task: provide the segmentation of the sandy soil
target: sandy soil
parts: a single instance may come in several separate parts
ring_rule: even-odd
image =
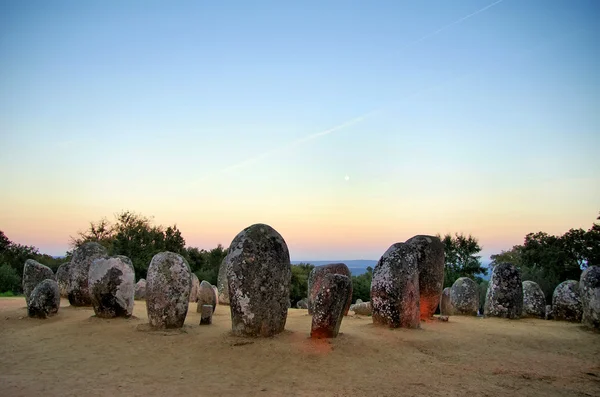
[[[199,315],[191,304],[184,330],[166,332],[148,331],[145,302],[136,301],[135,318],[103,320],[93,317],[92,309],[70,307],[64,299],[58,315],[48,320],[27,318],[24,298],[2,298],[0,305],[0,396],[150,396],[232,396],[438,396],[454,395],[459,396],[600,396],[600,334],[585,329],[577,324],[528,319],[517,321],[463,317],[451,317],[449,322],[423,322],[421,330],[389,329],[373,326],[369,317],[349,316],[343,320],[340,337],[333,340],[314,341],[308,338],[311,318],[305,310],[290,309],[285,332],[273,338],[261,339],[241,338],[230,335],[230,314],[227,306],[218,306],[211,326],[199,326]]]

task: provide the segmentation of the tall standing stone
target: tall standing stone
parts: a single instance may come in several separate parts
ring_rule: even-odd
[[[170,252],[160,252],[153,257],[148,268],[146,287],[146,303],[149,322],[152,327],[160,329],[169,328],[181,328],[184,324],[188,309],[192,280],[190,267],[187,262],[181,255]]]
[[[513,319],[518,319],[522,315],[523,301],[523,291],[520,270],[513,265],[508,263],[502,263],[494,266],[487,290],[484,308],[484,315],[488,317],[499,317]]]
[[[313,314],[311,328],[311,338],[334,338],[338,335],[348,300],[348,294],[351,294],[352,282],[348,276],[337,273],[325,273],[323,277],[318,279],[318,289],[313,295],[313,299],[312,303],[313,309]]]
[[[284,331],[287,316],[287,310],[291,277],[291,267],[288,247],[282,236],[270,226],[263,224],[255,224],[241,231],[233,240],[227,256],[227,276],[232,323],[232,330],[235,335],[269,337]]]
[[[91,306],[91,298],[89,288],[89,282],[88,278],[90,265],[96,259],[105,258],[108,256],[105,248],[101,245],[95,242],[89,242],[83,244],[73,252],[73,256],[69,268],[69,283],[67,291],[69,302],[72,306]]]
[[[450,290],[450,298],[452,309],[452,314],[457,315],[465,315],[476,316],[479,308],[479,290],[477,284],[471,279],[467,277],[460,277],[455,281]]]
[[[453,310],[451,300],[451,289],[452,288],[448,287],[443,289],[442,294],[440,300],[440,315],[447,316],[451,315],[453,314]]]
[[[544,293],[538,284],[532,281],[523,281],[522,285],[523,295],[523,316],[544,319],[546,315],[546,302]]]
[[[389,248],[380,259],[374,269],[371,287],[372,318],[374,324],[384,325],[394,328],[400,327],[415,328],[420,328],[419,287],[419,280],[417,255],[412,245],[403,243],[396,243]]]
[[[351,272],[345,263],[334,263],[320,266],[313,268],[308,277],[308,291],[307,308],[309,314],[313,314],[313,303],[316,295],[320,289],[326,274],[340,274],[346,276],[351,280]],[[351,285],[346,305],[344,308],[344,315],[347,315],[349,308],[352,303],[352,285]]]
[[[212,286],[208,281],[203,280],[199,285],[198,289],[197,304],[197,313],[201,313],[203,309],[201,308],[206,305],[210,305],[214,313],[218,302],[217,294],[216,296],[215,291]]]
[[[101,318],[130,317],[133,313],[135,289],[135,274],[133,265],[130,259],[124,256],[118,256],[109,258],[101,258],[94,260],[90,266],[89,275],[89,283],[91,302],[96,316]]]
[[[58,311],[60,306],[60,294],[58,285],[56,281],[52,279],[45,279],[36,286],[30,295],[28,307],[28,317],[44,318],[55,315]]]
[[[61,297],[66,298],[68,297],[69,273],[70,261],[65,263],[61,264],[57,270],[56,275],[56,280],[58,284]]]
[[[418,235],[406,241],[406,243],[411,245],[416,249],[419,274],[420,312],[420,319],[425,320],[432,318],[438,306],[443,289],[444,277],[445,256],[444,245],[438,237],[425,235]]]
[[[30,296],[37,285],[43,281],[47,279],[55,280],[54,274],[50,268],[32,259],[27,259],[24,264],[23,273],[22,285],[27,305],[29,305]]]
[[[582,304],[582,323],[587,326],[593,328],[600,328],[600,267],[594,266],[590,266],[580,275],[580,292]]]
[[[575,280],[568,280],[559,284],[554,290],[552,300],[552,313],[554,317],[554,320],[558,320],[574,322],[581,322],[582,318],[582,305],[579,287],[579,282]]]

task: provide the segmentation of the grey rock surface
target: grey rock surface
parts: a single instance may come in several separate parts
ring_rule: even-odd
[[[53,271],[48,267],[32,259],[26,259],[23,270],[22,286],[25,297],[26,303],[29,306],[30,297],[33,291],[38,284],[47,279],[56,280]]]
[[[108,257],[106,249],[100,244],[93,242],[89,242],[83,244],[73,252],[73,256],[69,268],[69,282],[67,290],[67,295],[69,302],[72,306],[91,306],[91,298],[89,288],[89,282],[88,278],[90,265],[96,259]]]
[[[370,301],[366,301],[368,302],[363,302],[354,304],[352,308],[352,310],[355,314],[359,315],[368,316],[372,315],[372,306]]]
[[[68,297],[69,274],[70,262],[62,263],[57,270],[56,275],[56,280],[58,284],[60,292],[61,297],[66,298]]]
[[[419,274],[420,310],[420,315],[423,320],[431,319],[435,313],[439,303],[443,288],[444,278],[445,254],[444,245],[438,237],[425,235],[416,235],[405,242],[411,245],[416,249]]]
[[[580,292],[582,304],[582,323],[587,326],[596,329],[600,328],[600,267],[594,266],[590,266],[580,275]]]
[[[530,317],[544,319],[546,314],[546,300],[543,292],[539,285],[532,281],[523,281],[522,285],[523,293],[523,310],[522,317]]]
[[[52,279],[46,279],[38,283],[30,295],[28,306],[28,316],[31,317],[44,319],[54,315],[58,312],[60,305],[60,293],[58,283]]]
[[[484,308],[484,315],[487,317],[497,317],[513,319],[518,319],[522,315],[523,303],[523,290],[520,270],[510,263],[502,263],[494,266],[488,286]]]
[[[351,273],[348,267],[343,263],[333,263],[314,267],[308,276],[308,291],[307,308],[309,314],[313,314],[313,303],[315,298],[315,294],[319,291],[323,278],[327,274],[341,274],[346,276],[351,279]],[[347,315],[350,306],[352,302],[352,285],[348,298],[347,303],[344,309],[344,315]]]
[[[90,266],[89,273],[89,285],[91,301],[96,316],[101,318],[130,317],[133,313],[135,289],[135,274],[133,265],[130,259],[124,256],[118,256],[109,258],[101,258],[94,260]]]
[[[146,279],[141,278],[143,279],[138,280],[138,281],[135,285],[134,299],[137,300],[142,300],[146,298],[146,286],[147,284]]]
[[[212,324],[212,316],[214,311],[214,307],[211,305],[202,305],[201,310],[200,309],[201,316],[200,325],[208,325]]]
[[[296,308],[299,309],[308,309],[308,299],[306,298],[304,298],[300,300],[296,303]]]
[[[575,280],[566,280],[558,285],[553,292],[552,303],[552,311],[555,320],[574,322],[581,322],[582,318],[582,305],[579,287],[579,282]]]
[[[479,308],[479,290],[477,284],[471,279],[467,277],[460,277],[455,281],[450,290],[450,301],[452,314],[457,315],[465,315],[476,316]]]
[[[198,288],[197,307],[197,312],[201,314],[203,306],[208,305],[212,307],[213,313],[216,308],[218,301],[218,299],[212,286],[208,281],[203,280],[200,284]]]
[[[324,338],[334,338],[338,335],[348,300],[348,295],[352,287],[352,283],[349,277],[341,274],[333,273],[326,273],[319,281],[319,285],[318,290],[314,293],[312,302],[313,308],[313,312],[311,328],[311,338],[319,339]]]
[[[200,283],[200,282],[196,274],[193,273],[191,274],[192,278],[192,286],[190,294],[190,302],[197,302],[198,298]],[[212,289],[212,284],[211,287]]]
[[[449,316],[453,314],[453,309],[451,299],[451,287],[446,287],[448,288],[443,289],[442,294],[440,300],[440,315],[445,316]]]

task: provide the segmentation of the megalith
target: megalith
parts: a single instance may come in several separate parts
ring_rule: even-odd
[[[218,300],[217,296],[211,284],[207,281],[203,280],[199,285],[198,289],[197,304],[197,313],[202,313],[202,307],[206,305],[210,305],[214,313],[216,308]]]
[[[311,271],[308,278],[308,291],[307,308],[309,314],[313,314],[313,304],[316,293],[320,290],[320,286],[323,281],[324,276],[327,274],[340,274],[346,276],[351,280],[351,273],[348,267],[343,263],[334,263],[315,267]],[[344,308],[344,315],[347,315],[349,308],[352,303],[352,284],[351,286],[346,305]]]
[[[475,281],[467,277],[460,277],[455,281],[450,290],[450,301],[452,314],[457,315],[463,315],[476,316],[479,308],[479,290]],[[447,315],[449,314],[443,313],[443,314]]]
[[[72,306],[91,306],[91,298],[89,288],[89,282],[88,278],[90,265],[96,259],[104,258],[108,257],[106,249],[101,245],[95,242],[89,242],[83,244],[73,252],[73,256],[69,268],[69,282],[67,290],[67,294],[69,302]]]
[[[487,317],[499,317],[513,319],[518,319],[522,315],[523,301],[523,291],[520,270],[510,263],[502,263],[494,266],[487,290],[484,308],[484,315]]]
[[[55,278],[53,271],[48,267],[32,259],[26,259],[23,270],[22,286],[26,301],[26,303],[29,307],[29,302],[30,296],[37,285],[43,281],[47,279],[54,280]]]
[[[580,275],[580,292],[582,304],[582,323],[587,326],[593,328],[600,328],[600,267],[594,266],[590,266]]]
[[[31,317],[44,319],[57,313],[60,306],[60,293],[58,283],[52,279],[45,279],[36,285],[30,296],[28,304],[28,316]]]
[[[523,317],[530,317],[544,319],[546,315],[546,300],[543,291],[537,283],[527,280],[529,281],[523,281],[522,285],[523,295],[523,311],[522,313]]]
[[[348,294],[351,293],[352,284],[351,280],[348,276],[337,273],[327,273],[318,279],[318,287],[314,287],[312,295],[312,302],[313,314],[311,328],[311,338],[333,338],[337,337],[348,301]]]
[[[440,315],[444,316],[448,316],[453,314],[453,311],[451,299],[451,287],[448,287],[443,289],[442,294],[440,300]]]
[[[135,290],[135,274],[133,265],[130,259],[124,256],[117,256],[108,258],[101,258],[94,260],[90,266],[89,275],[89,285],[91,301],[96,316],[101,318],[130,317],[133,313]]]
[[[419,274],[420,314],[421,320],[426,320],[432,318],[438,306],[443,289],[445,258],[444,245],[438,237],[425,235],[416,235],[405,242],[412,245],[416,251]]]
[[[553,292],[552,303],[552,312],[555,321],[556,320],[575,322],[581,322],[582,318],[582,305],[579,287],[579,282],[575,280],[566,280],[558,285]]]
[[[62,263],[57,270],[56,275],[56,280],[58,284],[61,297],[66,298],[68,297],[69,274],[70,262]]]

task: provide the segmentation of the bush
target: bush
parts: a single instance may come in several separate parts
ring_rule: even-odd
[[[3,264],[0,268],[0,292],[4,293],[5,292],[18,293],[21,289],[21,281],[19,276],[16,270],[7,264]]]

